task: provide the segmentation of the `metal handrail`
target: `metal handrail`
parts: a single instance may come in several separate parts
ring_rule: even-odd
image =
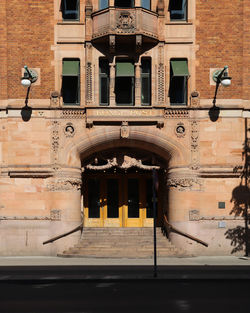
[[[75,232],[80,230],[82,233],[83,226],[82,222],[81,224],[72,230],[68,232],[62,234],[52,238],[48,240],[43,242],[43,245],[54,242],[55,241],[59,239],[69,235]]]
[[[165,214],[164,215],[164,227],[168,235],[171,232],[173,232],[183,236],[205,246],[208,247],[208,243],[205,242],[199,239],[198,238],[184,232],[179,230],[173,226],[173,225],[169,223],[167,218]]]

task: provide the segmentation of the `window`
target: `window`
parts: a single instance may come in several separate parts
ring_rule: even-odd
[[[119,105],[134,105],[134,64],[132,61],[128,60],[120,60],[122,61],[117,61],[116,66],[115,90],[116,104]]]
[[[108,105],[109,103],[109,64],[107,59],[100,58],[99,61],[99,89],[100,101],[100,105]]]
[[[141,7],[142,7],[149,10],[151,9],[151,0],[141,0]]]
[[[79,104],[80,96],[80,61],[77,59],[64,59],[63,61],[62,82],[62,91],[63,103],[68,105],[73,104]]]
[[[134,0],[115,0],[114,3],[115,7],[126,8],[130,8],[134,7]]]
[[[170,103],[174,105],[186,105],[187,103],[187,80],[189,76],[187,60],[185,59],[174,59],[170,61],[170,85],[169,89]]]
[[[108,7],[109,5],[109,0],[99,0],[99,10],[102,10]]]
[[[141,62],[141,104],[144,105],[151,105],[151,60],[149,59],[143,58]]]
[[[62,16],[63,20],[79,20],[79,0],[61,0],[61,6]]]
[[[169,5],[170,16],[170,20],[187,20],[187,0],[170,0]]]

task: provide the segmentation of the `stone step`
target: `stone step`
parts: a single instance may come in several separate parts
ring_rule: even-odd
[[[60,256],[69,257],[86,257],[129,258],[138,258],[153,257],[153,228],[84,228],[81,238],[76,245],[63,252]],[[166,236],[162,233],[161,228],[157,228],[157,256],[168,256],[185,255],[184,251],[178,249],[170,243]]]

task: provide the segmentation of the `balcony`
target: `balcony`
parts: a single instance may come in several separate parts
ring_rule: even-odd
[[[132,43],[136,46],[142,47],[147,46],[151,47],[158,43],[158,14],[156,13],[140,7],[128,8],[123,8],[109,7],[109,8],[92,13],[93,26],[92,37],[92,42],[98,44],[108,44],[111,49],[117,50],[117,47],[125,44],[127,46]]]

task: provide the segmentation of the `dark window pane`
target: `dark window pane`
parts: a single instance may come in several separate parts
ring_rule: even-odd
[[[109,64],[107,59],[99,59],[99,73],[102,74],[109,75]]]
[[[138,179],[128,179],[128,218],[138,218],[139,216],[139,184]]]
[[[169,8],[170,12],[170,19],[173,20],[186,20],[186,0],[170,0]]]
[[[109,5],[109,1],[107,0],[99,0],[99,9],[101,10],[107,8]]]
[[[79,103],[79,76],[63,76],[62,81],[62,92],[63,100],[64,104],[75,104]]]
[[[100,104],[103,105],[108,105],[109,101],[109,64],[107,59],[99,59],[99,75],[100,93]]]
[[[88,182],[88,202],[89,218],[100,218],[100,183],[99,179],[89,179]]]
[[[150,84],[149,77],[142,77],[142,84],[141,89],[142,87],[141,91],[142,95],[142,104],[146,104],[149,105],[150,103]]]
[[[118,218],[119,216],[119,184],[117,179],[108,179],[107,184],[107,202],[108,218]]]
[[[75,20],[79,19],[79,0],[62,0],[62,16],[64,20]]]
[[[133,92],[134,94],[133,88],[133,84],[134,78],[132,77],[116,77],[115,84],[115,90],[116,100],[116,104],[125,105],[133,105],[133,99],[134,97]]]
[[[108,104],[108,81],[107,77],[101,77],[100,80],[100,85],[101,83],[100,89],[101,93],[100,98],[101,98],[100,100],[101,104]]]
[[[171,81],[170,82],[170,103],[173,104],[186,104],[186,77],[180,76],[182,77],[172,77]]]
[[[141,7],[142,7],[149,10],[151,9],[151,1],[149,0],[141,0]]]
[[[151,60],[149,60],[145,59],[147,60],[142,60],[141,65],[141,73],[146,74],[150,74],[151,72]]]
[[[134,1],[132,0],[115,0],[115,7],[129,8],[134,7]]]

